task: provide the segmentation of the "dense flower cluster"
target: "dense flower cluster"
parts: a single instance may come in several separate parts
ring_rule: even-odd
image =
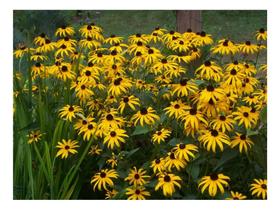
[[[55,118],[65,120],[72,129],[67,139],[56,139],[56,157],[64,159],[79,157],[87,144],[92,144],[86,154],[97,159],[89,164],[94,168],[90,182],[95,190],[104,191],[104,198],[109,199],[119,198],[144,199],[154,196],[172,197],[182,191],[187,194],[189,187],[201,194],[208,192],[209,198],[213,198],[219,194],[223,195],[227,191],[231,193],[227,199],[244,199],[248,197],[231,188],[231,174],[224,174],[223,168],[208,167],[208,159],[204,160],[205,171],[201,171],[197,180],[192,180],[190,169],[193,162],[201,157],[215,157],[236,149],[244,159],[249,155],[255,144],[249,133],[260,129],[260,115],[266,107],[267,99],[266,73],[267,65],[258,63],[259,54],[266,49],[267,32],[263,28],[256,32],[256,40],[236,43],[229,39],[222,39],[215,42],[210,34],[205,32],[195,33],[190,30],[184,33],[156,28],[149,34],[134,34],[126,38],[115,35],[104,36],[102,28],[94,23],[82,26],[78,31],[70,26],[62,26],[56,30],[54,41],[45,32],[34,38],[34,47],[22,45],[14,52],[15,57],[21,59],[26,55],[31,63],[32,93],[33,98],[50,93],[56,102],[54,112]],[[265,199],[267,190],[265,177],[256,177],[260,179],[248,180],[247,192],[252,191],[252,195]],[[28,144],[40,144],[40,139],[47,141],[38,129],[28,135]],[[20,71],[15,75],[18,81],[25,80]],[[27,94],[28,89],[27,85],[21,94]],[[142,153],[141,159],[137,159],[137,153]],[[97,161],[103,163],[98,170]],[[15,91],[15,98],[21,93]],[[190,186],[190,180],[197,184]],[[26,78],[26,84],[31,82]],[[133,154],[127,155],[132,150]]]

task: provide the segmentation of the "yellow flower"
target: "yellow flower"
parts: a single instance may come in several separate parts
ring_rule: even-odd
[[[129,79],[122,77],[119,77],[115,78],[109,86],[108,93],[113,95],[114,96],[118,96],[123,93],[127,92],[127,91],[132,85],[131,81]]]
[[[97,187],[100,192],[103,189],[108,190],[107,186],[113,187],[114,185],[112,179],[117,179],[118,177],[118,173],[113,169],[110,170],[106,169],[102,169],[101,171],[97,173],[91,178],[91,182],[89,183],[93,184],[94,182],[93,189],[95,191]]]
[[[181,118],[184,123],[184,127],[186,130],[188,126],[189,126],[197,131],[201,123],[202,124],[208,125],[208,123],[206,119],[202,113],[196,109],[194,108],[191,109],[185,112],[184,113],[181,117]]]
[[[209,80],[211,79],[215,81],[216,82],[220,82],[221,79],[223,75],[222,68],[215,63],[215,62],[207,60],[200,67],[195,70],[195,74],[201,78],[204,79]]]
[[[267,195],[267,180],[265,179],[254,179],[254,183],[251,184],[250,187],[251,185],[250,191],[252,191],[251,193],[253,196],[260,197],[263,199],[266,199]]]
[[[253,44],[249,41],[244,42],[246,43],[240,44],[239,43],[238,47],[240,51],[241,52],[245,54],[253,54],[259,51],[259,47],[255,44]]]
[[[239,145],[239,152],[242,153],[243,151],[244,150],[247,154],[248,148],[249,146],[249,150],[254,144],[249,137],[248,138],[245,134],[241,134],[236,132],[236,135],[231,142],[231,147],[233,148]]]
[[[65,106],[59,110],[59,115],[61,118],[65,118],[64,117],[71,122],[73,118],[76,118],[78,113],[80,113],[84,110],[78,106],[74,105],[67,105]]]
[[[219,174],[214,173],[209,176],[204,176],[200,181],[198,187],[200,188],[201,186],[201,192],[204,193],[204,192],[208,187],[208,192],[211,197],[214,197],[217,193],[219,190],[223,195],[224,191],[224,186],[226,187],[228,186],[228,182],[230,179],[229,177],[224,175],[220,173],[221,174]]]
[[[162,188],[164,196],[172,196],[172,195],[175,191],[175,186],[178,186],[176,187],[181,188],[181,186],[179,182],[183,180],[178,176],[175,175],[171,173],[163,173],[159,176],[157,185],[155,187],[156,192],[158,189]]]
[[[185,168],[186,164],[187,164],[185,160],[184,159],[180,159],[176,156],[175,156],[174,152],[170,152],[167,155],[166,159],[165,157],[165,166],[166,170],[171,171],[173,170],[171,169],[175,167],[175,168],[179,171],[184,168]]]
[[[98,145],[92,145],[90,149],[88,154],[93,156],[96,155],[100,155],[102,151],[102,149],[100,149]]]
[[[126,106],[129,106],[134,112],[136,108],[135,107],[135,106],[139,106],[140,104],[140,100],[134,96],[132,95],[130,96],[126,96],[122,97],[121,101],[120,101],[118,109],[119,109],[121,114],[122,114]]]
[[[235,122],[232,118],[234,116],[230,115],[221,115],[211,121],[209,125],[213,127],[213,129],[223,131],[221,132],[232,131],[234,126]]]
[[[150,192],[146,191],[145,187],[141,186],[137,187],[133,186],[134,187],[130,187],[126,188],[126,194],[128,197],[129,195],[128,200],[144,200],[146,199],[145,196],[150,196]]]
[[[241,107],[237,107],[237,111],[236,111],[232,113],[235,117],[234,120],[238,121],[238,124],[239,126],[243,124],[243,126],[244,124],[246,129],[250,128],[257,123],[257,119],[255,118],[254,117],[251,112],[251,108],[249,107],[243,106],[239,106]]]
[[[243,194],[238,192],[230,191],[231,195],[232,196],[225,199],[230,200],[243,200],[247,198],[247,196],[243,195]]]
[[[55,147],[59,148],[58,153],[57,151],[56,157],[62,156],[61,157],[62,159],[67,158],[68,158],[69,152],[70,154],[74,154],[78,153],[76,149],[75,148],[79,147],[78,142],[74,140],[72,140],[70,139],[66,141],[67,140],[62,139],[62,142],[58,142],[58,145]]]
[[[125,181],[128,181],[131,186],[133,184],[135,186],[141,186],[145,185],[148,181],[145,179],[147,179],[151,176],[147,175],[146,176],[146,171],[144,169],[140,168],[139,170],[134,166],[132,170],[131,168],[128,176],[128,177],[125,178]]]
[[[262,28],[257,31],[255,37],[256,35],[256,38],[258,41],[263,40],[267,40],[267,31],[263,28]]]
[[[162,141],[163,142],[170,136],[171,132],[170,130],[163,128],[160,130],[155,132],[152,137],[152,142],[154,143],[158,143],[159,145]]]
[[[39,141],[41,139],[42,135],[40,131],[41,130],[34,130],[36,131],[32,131],[27,135],[28,139],[28,144],[31,144],[35,142],[35,143]]]
[[[182,96],[180,97],[191,95],[189,94],[194,93],[198,91],[198,87],[192,80],[182,79],[179,84],[176,84],[172,85],[173,90],[172,93],[173,94],[177,93],[177,94],[178,97]]]
[[[116,147],[120,147],[120,142],[124,143],[125,142],[124,138],[127,137],[128,137],[125,130],[117,128],[112,128],[105,136],[104,140],[104,144],[108,144],[108,148],[113,149]]]
[[[225,134],[214,129],[212,130],[208,130],[204,131],[204,133],[198,137],[198,139],[203,145],[207,150],[208,151],[210,151],[212,149],[213,152],[216,152],[216,146],[218,145],[221,151],[225,150],[224,149],[223,143],[224,144],[230,145],[230,138]]]
[[[117,36],[113,34],[112,35],[104,40],[105,45],[106,44],[109,43],[110,45],[119,44],[123,41],[124,38],[119,36]]]
[[[159,116],[155,114],[155,110],[151,107],[145,108],[146,107],[142,108],[142,109],[132,116],[131,120],[134,121],[134,125],[137,125],[139,121],[140,123],[141,124],[139,125],[144,126],[144,124],[150,125],[155,124],[156,121],[160,119],[160,117]]]
[[[218,42],[218,45],[215,46],[211,48],[211,50],[214,54],[229,55],[231,54],[232,55],[236,54],[238,51],[238,47],[231,41],[227,39],[223,39]]]
[[[118,192],[114,189],[110,190],[106,190],[106,192],[105,197],[106,195],[105,199],[114,199],[114,198],[117,194]]]
[[[66,37],[67,36],[73,36],[75,32],[73,27],[69,26],[66,26],[64,25],[60,27],[56,30],[55,35],[56,36]]]
[[[22,45],[18,48],[20,49],[15,50],[14,53],[14,54],[16,58],[20,58],[24,56],[26,53],[27,55],[27,53],[29,49],[24,45]]]
[[[165,171],[165,162],[164,158],[160,158],[153,160],[151,166],[149,167],[153,168],[153,172],[156,174],[157,172],[161,172],[160,173],[164,171]]]
[[[198,147],[196,145],[192,144],[187,144],[179,143],[181,144],[177,144],[173,149],[175,156],[176,157],[181,160],[184,160],[188,162],[190,161],[190,157],[194,158],[195,157],[194,152],[198,152]]]

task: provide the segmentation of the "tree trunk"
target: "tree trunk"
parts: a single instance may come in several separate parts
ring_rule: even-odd
[[[179,10],[176,12],[177,20],[177,31],[181,33],[183,33],[189,30],[190,29],[194,32],[200,32],[202,29],[202,25],[201,10]]]

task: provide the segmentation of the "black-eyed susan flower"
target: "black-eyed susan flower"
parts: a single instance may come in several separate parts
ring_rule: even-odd
[[[233,68],[230,70],[226,70],[225,74],[224,75],[224,79],[223,83],[226,85],[231,86],[237,89],[238,87],[239,89],[242,85],[242,82],[245,77],[245,75],[242,71],[242,69]]]
[[[65,37],[69,36],[73,36],[75,32],[73,27],[71,26],[62,25],[62,26],[57,29],[55,33],[55,36]]]
[[[138,42],[143,42],[141,43],[147,44],[147,43],[149,40],[149,36],[145,34],[142,34],[138,33],[133,35],[132,35],[128,37],[128,39],[129,43],[134,44]]]
[[[57,49],[58,48],[59,48],[63,45],[71,47],[76,47],[77,43],[77,41],[68,37],[65,37],[61,39],[56,42]],[[77,52],[75,51],[73,54],[74,54]]]
[[[113,95],[114,96],[118,96],[123,93],[126,93],[127,91],[132,85],[131,81],[127,78],[122,77],[118,77],[114,79],[109,86],[108,93]]]
[[[211,130],[207,130],[203,132],[203,134],[198,137],[198,139],[203,145],[207,150],[207,151],[211,151],[216,152],[217,145],[219,147],[222,152],[224,149],[224,144],[229,145],[230,145],[230,138],[224,133],[213,129]]]
[[[169,129],[162,128],[162,129],[155,132],[152,137],[152,142],[160,144],[162,142],[163,142],[170,136],[171,132]]]
[[[256,35],[255,35],[257,40],[259,41],[262,40],[267,40],[267,32],[264,28],[260,28],[257,32],[256,30]]]
[[[17,58],[21,58],[22,57],[26,54],[27,54],[27,53],[29,49],[24,45],[20,45],[14,52],[15,57]]]
[[[207,61],[203,62],[205,63],[203,64],[195,70],[195,74],[199,77],[203,79],[210,80],[214,80],[215,82],[219,82],[221,79],[223,75],[222,69],[219,65],[212,61],[207,60]]]
[[[221,88],[212,86],[213,85],[208,85],[207,87],[200,92],[200,95],[199,100],[202,102],[207,102],[211,99],[215,104],[219,99],[219,101],[224,99],[226,96],[226,95],[225,91]]]
[[[89,183],[93,184],[93,189],[95,192],[96,188],[100,191],[103,189],[108,190],[108,186],[113,188],[114,184],[112,179],[117,179],[119,175],[118,174],[115,169],[102,169],[101,171],[96,173],[91,179],[91,182]]]
[[[134,125],[137,125],[139,122],[141,126],[144,126],[145,124],[150,125],[154,124],[156,121],[160,119],[160,117],[159,116],[155,114],[155,110],[151,107],[145,108],[146,107],[142,107],[137,113],[132,116],[131,120],[134,121]]]
[[[84,126],[80,129],[79,134],[83,133],[83,139],[89,141],[92,136],[94,136],[97,128],[97,124],[95,122],[91,121],[89,122],[88,122],[86,126]]]
[[[56,42],[53,42],[49,39],[45,39],[45,43],[37,48],[37,50],[36,48],[37,52],[46,53],[53,51],[56,47]]]
[[[59,110],[59,115],[61,118],[65,118],[65,119],[70,121],[71,122],[73,118],[76,118],[78,113],[82,113],[83,109],[76,105],[67,105],[65,106]]]
[[[135,106],[140,106],[140,100],[136,97],[133,95],[129,96],[126,96],[122,97],[121,101],[120,101],[118,109],[119,109],[121,114],[122,114],[125,108],[126,107],[130,107],[134,112],[136,108]]]
[[[41,130],[35,130],[33,131],[32,131],[27,135],[28,139],[28,144],[36,143],[40,140],[41,140],[42,135],[40,131]]]
[[[177,144],[173,149],[173,153],[174,151],[175,157],[177,157],[179,159],[184,160],[188,162],[191,160],[190,157],[194,158],[195,156],[194,152],[195,153],[198,152],[198,147],[196,145],[192,144],[188,144],[180,143],[181,144]]]
[[[55,55],[56,56],[62,56],[60,57],[69,56],[71,54],[72,54],[76,51],[74,47],[67,45],[63,44],[56,50]]]
[[[180,100],[176,100],[178,101],[174,101],[170,102],[170,106],[169,106],[165,108],[164,107],[165,112],[169,117],[173,117],[173,116],[177,119],[178,119],[189,109],[191,109],[191,107],[187,105]]]
[[[110,128],[119,128],[120,123],[124,122],[122,118],[118,116],[118,112],[114,109],[111,109],[111,110],[104,112],[101,117],[99,125],[100,129],[105,131],[109,131]]]
[[[172,195],[176,190],[175,191],[175,186],[178,186],[176,187],[181,188],[181,184],[179,183],[183,180],[180,177],[175,175],[176,174],[168,173],[161,173],[158,178],[158,182],[156,186],[155,187],[156,192],[157,190],[162,189],[163,191],[164,196],[169,197],[167,196],[172,196]]]
[[[254,144],[252,140],[247,136],[245,135],[247,134],[241,134],[237,132],[236,133],[236,134],[231,142],[231,147],[234,148],[234,147],[239,146],[239,152],[242,153],[243,151],[247,153],[248,149],[250,149]]]
[[[118,44],[120,44],[123,40],[125,38],[118,36],[117,36],[113,34],[112,35],[104,40],[104,43],[107,44],[107,43],[111,45]]]
[[[134,165],[133,169],[130,169],[130,171],[128,175],[125,179],[125,181],[128,181],[130,185],[138,186],[142,186],[148,183],[148,180],[146,179],[150,178],[150,176],[145,174],[148,173],[143,168],[137,169]]]
[[[151,47],[144,50],[143,55],[144,61],[144,65],[149,65],[154,63],[158,61],[158,60],[163,58],[163,56],[160,51],[160,50],[157,49],[153,47]]]
[[[187,111],[181,116],[181,119],[184,123],[184,127],[186,130],[188,126],[196,130],[199,128],[200,124],[203,124],[208,125],[208,123],[204,115],[200,111],[195,108],[192,108]]]
[[[224,134],[227,131],[232,131],[235,123],[235,120],[234,120],[232,115],[225,115],[221,114],[221,115],[216,117],[215,119],[211,120],[210,125],[211,126],[216,130],[219,130],[223,132]]]
[[[93,23],[87,25],[83,25],[79,30],[79,31],[81,34],[81,36],[86,37],[92,37],[98,40],[102,41],[104,38],[101,33],[102,32],[102,28]]]
[[[178,64],[174,62],[170,61],[169,62],[166,58],[162,58],[162,59],[156,62],[155,62],[150,70],[152,73],[156,75],[165,71],[167,71],[174,68],[177,68]]]
[[[232,113],[234,117],[234,121],[235,120],[237,121],[239,126],[242,125],[244,125],[246,129],[250,128],[257,123],[256,122],[257,119],[253,117],[253,115],[251,113],[251,108],[246,106],[240,106],[239,108],[238,106],[236,111]]]
[[[223,39],[219,41],[217,45],[211,48],[211,49],[214,54],[229,55],[231,54],[232,55],[236,54],[238,51],[238,47],[231,41],[227,39]]]
[[[117,155],[114,154],[116,153],[112,153],[112,154],[110,158],[106,160],[106,163],[110,165],[112,167],[110,168],[115,168],[118,164],[118,159]]]
[[[171,171],[172,171],[173,168],[177,168],[175,169],[179,171],[184,168],[185,168],[187,163],[186,162],[184,159],[179,159],[179,157],[177,156],[175,156],[174,152],[169,152],[166,157],[165,160],[165,165],[164,165],[166,169],[166,170]]]
[[[172,86],[172,90],[173,88],[172,94],[176,94],[178,97],[183,96],[187,96],[198,91],[198,86],[191,80],[185,79],[181,79],[179,83],[180,84],[173,84]]]
[[[258,45],[251,43],[251,41],[247,41],[243,43],[238,45],[238,47],[240,51],[241,52],[245,54],[253,54],[259,51],[259,49]]]
[[[80,43],[81,47],[91,49],[96,49],[100,47],[101,45],[101,43],[99,41],[95,40],[91,37],[87,37],[87,38],[80,40]]]
[[[201,188],[201,192],[204,193],[204,192],[208,187],[208,194],[212,197],[214,197],[217,193],[219,190],[223,195],[224,191],[224,187],[226,187],[229,185],[228,183],[230,179],[229,177],[221,173],[217,174],[218,173],[212,173],[211,175],[202,177],[199,183],[198,187]]]
[[[114,189],[110,190],[106,190],[105,199],[115,199],[113,198],[117,195],[118,191]]]
[[[68,158],[69,154],[75,154],[79,152],[75,149],[78,147],[79,147],[78,142],[74,140],[68,139],[67,141],[64,139],[62,139],[62,141],[57,143],[59,144],[55,147],[59,149],[56,155],[56,157],[62,156],[61,157],[62,159],[67,158]]]
[[[34,39],[34,43],[37,45],[41,46],[45,44],[46,40],[47,38],[48,40],[48,36],[44,33],[39,34],[41,35],[35,37]]]
[[[92,145],[90,148],[89,152],[88,153],[88,154],[93,156],[96,155],[100,155],[102,151],[102,149],[100,149],[99,145]]]
[[[196,46],[211,45],[213,42],[212,36],[211,35],[206,33],[205,31],[201,31],[200,33],[197,33],[196,37],[195,35],[192,41],[192,43],[195,47]]]
[[[160,173],[164,171],[165,171],[165,159],[163,158],[158,158],[154,160],[153,160],[150,167],[153,169],[154,174],[158,173],[158,172]]]
[[[144,188],[146,187],[140,186],[136,186],[138,187],[133,186],[131,187],[126,188],[126,195],[128,196],[128,200],[143,200],[147,199],[145,197],[151,196],[150,192],[149,192]]]
[[[263,199],[266,199],[267,195],[267,180],[265,179],[254,179],[254,183],[251,184],[250,186],[251,186],[250,190],[252,195]]]
[[[105,134],[104,143],[108,145],[108,148],[113,149],[116,147],[120,147],[120,142],[124,143],[125,141],[124,137],[128,137],[125,130],[118,128],[112,128],[109,132]]]
[[[230,197],[226,198],[226,200],[243,200],[247,198],[247,196],[242,194],[242,193],[231,191],[230,192]]]

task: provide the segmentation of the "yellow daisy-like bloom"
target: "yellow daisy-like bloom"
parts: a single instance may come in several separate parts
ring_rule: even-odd
[[[107,192],[108,188],[106,187],[113,187],[114,185],[112,179],[116,179],[118,178],[118,174],[115,169],[107,170],[109,169],[102,169],[102,170],[94,175],[91,179],[91,184],[95,184],[93,186],[93,190],[95,191],[97,187],[100,192],[103,189],[105,189]]]
[[[218,41],[218,45],[215,46],[211,48],[211,50],[214,54],[229,55],[233,55],[237,53],[238,52],[238,48],[232,41],[225,39]]]
[[[39,36],[35,37],[33,42],[37,45],[41,46],[45,44],[46,39],[48,39],[48,37],[45,33],[41,33]]]
[[[171,132],[170,130],[163,128],[160,130],[155,132],[152,137],[152,142],[154,143],[158,143],[159,145],[162,141],[163,142],[170,136]]]
[[[118,78],[115,78],[109,86],[108,93],[114,96],[117,96],[123,93],[127,92],[127,91],[132,85],[131,81],[129,79],[121,77],[116,77]]]
[[[235,123],[235,120],[233,120],[232,115],[221,115],[211,121],[210,123],[210,127],[211,125],[215,130],[219,130],[223,132],[223,133],[227,131],[232,131]]]
[[[61,63],[60,67],[59,65],[59,70],[56,75],[56,77],[65,81],[68,79],[73,80],[76,76],[75,72],[73,71],[72,70],[71,64],[69,63]]]
[[[100,155],[102,151],[102,149],[100,149],[98,145],[92,145],[90,149],[88,154],[93,156],[96,155]]]
[[[128,196],[128,200],[144,200],[146,199],[145,196],[149,196],[151,195],[150,192],[146,191],[145,187],[142,186],[138,187],[132,186],[134,187],[130,187],[126,188],[126,195]]]
[[[92,23],[88,25],[83,25],[79,30],[79,31],[83,37],[92,37],[98,40],[101,40],[101,42],[104,38],[101,33],[102,32],[102,28],[98,26],[97,26],[93,23]]]
[[[28,139],[28,144],[31,144],[35,142],[36,143],[40,140],[41,140],[42,135],[40,131],[41,130],[34,130],[36,131],[32,131],[27,135]]]
[[[208,125],[208,123],[204,116],[201,112],[194,108],[192,108],[184,113],[184,114],[181,118],[184,123],[184,128],[187,129],[188,127],[189,126],[194,129],[197,130],[199,128],[200,124],[203,124]]]
[[[118,192],[114,189],[110,190],[107,190],[105,195],[105,199],[114,199],[114,198],[117,194]]]
[[[113,149],[116,147],[120,147],[120,142],[125,143],[124,137],[128,137],[125,130],[117,128],[113,128],[106,134],[104,140],[104,144],[108,144],[108,148]]]
[[[247,153],[249,147],[249,150],[254,144],[249,137],[248,138],[245,134],[241,134],[236,132],[236,135],[231,142],[231,147],[233,148],[239,145],[239,151],[241,154],[244,150],[245,153]]]
[[[203,145],[207,150],[208,151],[210,151],[212,149],[213,152],[216,152],[216,148],[217,144],[221,151],[225,150],[223,144],[230,145],[230,139],[227,135],[223,133],[213,129],[214,130],[208,130],[203,132],[203,134],[198,137],[198,139]]]
[[[80,42],[81,47],[91,49],[93,49],[91,48],[95,49],[99,48],[101,45],[101,43],[95,40],[91,37],[87,37],[86,39],[82,39]]]
[[[231,195],[232,196],[225,199],[228,200],[243,200],[247,198],[247,196],[243,195],[243,194],[238,192],[230,191]]]
[[[255,116],[251,114],[251,109],[250,107],[242,106],[241,107],[237,107],[237,111],[236,111],[232,113],[235,117],[234,120],[238,121],[238,124],[239,126],[243,124],[246,128],[247,129],[252,127],[257,123],[257,119],[253,117]]]
[[[149,43],[155,43],[162,42],[163,41],[161,37],[163,35],[158,33],[159,32],[154,31],[148,36],[149,40]]]
[[[88,121],[87,126],[84,126],[80,129],[79,134],[84,133],[83,135],[83,139],[89,141],[92,136],[94,136],[97,128],[97,124],[94,122],[89,122]]]
[[[78,152],[75,148],[79,147],[78,142],[74,140],[68,139],[67,141],[64,139],[62,139],[62,142],[58,142],[58,145],[55,147],[59,148],[58,153],[57,151],[56,157],[62,156],[61,157],[62,159],[67,158],[70,152],[70,154],[74,154],[78,153]]]
[[[16,58],[20,58],[24,56],[26,53],[27,55],[27,53],[29,49],[24,45],[22,45],[18,48],[20,49],[15,50],[14,53],[14,54]]]
[[[149,65],[154,63],[158,61],[158,60],[163,58],[163,56],[158,49],[154,48],[155,47],[151,47],[149,48],[145,51],[143,53],[144,61],[144,65]]]
[[[181,188],[181,186],[179,182],[183,180],[178,176],[175,175],[171,173],[163,173],[159,176],[157,185],[155,187],[156,192],[158,189],[162,188],[164,196],[172,196],[172,195],[175,191],[175,186],[178,186],[176,187]]]
[[[169,33],[164,34],[162,37],[163,41],[167,44],[169,43],[176,38],[181,37],[181,34],[172,30],[170,31],[169,32]]]
[[[48,59],[48,57],[44,55],[41,54],[43,53],[37,52],[36,52],[32,54],[30,58],[30,60],[38,62],[43,61]]]
[[[181,160],[184,160],[188,162],[190,161],[190,157],[194,158],[195,157],[194,152],[198,152],[198,147],[196,145],[192,144],[187,144],[179,143],[181,144],[177,144],[173,149],[175,156],[176,157]]]
[[[115,168],[117,166],[118,162],[118,158],[113,152],[112,155],[108,160],[107,158],[106,163],[112,166],[111,167],[111,168]]]
[[[170,106],[165,108],[164,109],[166,114],[170,117],[176,116],[174,117],[177,119],[178,119],[187,111],[185,110],[191,109],[191,107],[185,104],[180,100],[178,100],[176,101],[170,102]]]
[[[241,71],[243,70],[239,70],[234,68],[233,68],[229,71],[226,70],[226,71],[224,75],[224,79],[223,84],[230,86],[231,86],[237,89],[238,87],[239,89],[242,85],[242,82],[245,77],[245,74]]]
[[[64,25],[60,27],[56,30],[55,35],[56,36],[66,37],[67,36],[73,36],[75,32],[73,27],[69,26],[66,26]]]
[[[200,181],[198,187],[200,188],[201,186],[201,192],[204,193],[204,192],[208,187],[208,192],[211,197],[214,197],[217,193],[219,190],[223,195],[224,191],[224,187],[227,187],[228,185],[228,181],[231,179],[227,176],[224,176],[226,175],[219,173],[221,174],[219,174],[214,173],[209,176],[204,176]]]
[[[119,109],[121,114],[122,114],[126,106],[129,106],[134,112],[136,108],[134,107],[136,106],[140,106],[140,100],[134,96],[132,95],[130,96],[126,96],[122,97],[121,101],[120,101],[118,109]]]
[[[267,195],[267,179],[254,179],[254,183],[251,184],[250,186],[251,186],[250,190],[252,195],[260,198],[261,197],[262,199],[266,199]]]
[[[145,180],[151,177],[148,175],[144,175],[146,174],[146,170],[145,170],[141,168],[139,170],[134,166],[132,170],[131,168],[128,176],[128,177],[125,178],[125,181],[128,181],[131,186],[133,184],[135,186],[142,186],[146,184],[149,181]]]
[[[157,75],[158,74],[166,71],[171,70],[178,67],[178,64],[174,62],[170,61],[169,61],[165,58],[163,58],[159,61],[155,62],[150,70],[153,74]]]
[[[128,43],[135,44],[138,42],[142,42],[143,44],[147,44],[147,43],[149,40],[149,36],[145,34],[143,34],[137,33],[137,34],[129,36],[128,41],[130,42]]]
[[[196,46],[211,45],[213,43],[213,39],[212,39],[210,34],[207,34],[203,31],[200,32],[200,33],[193,38],[192,43],[192,44]]]
[[[104,40],[105,45],[106,44],[109,43],[111,45],[120,44],[123,40],[125,38],[118,36],[117,36],[113,34],[112,35]]]
[[[189,51],[189,50],[191,47],[192,46],[190,42],[189,41],[182,38],[176,40],[174,40],[176,41],[172,44],[171,49],[175,51],[177,50],[179,52],[184,52]]]
[[[172,94],[178,93],[177,94],[178,97],[183,96],[187,96],[198,91],[198,87],[192,80],[182,79],[179,84],[175,84],[173,85],[172,86],[173,89]]]
[[[155,114],[155,110],[151,107],[146,108],[144,107],[135,114],[132,116],[131,120],[134,121],[134,125],[137,125],[138,123],[139,122],[141,126],[144,126],[144,124],[151,125],[155,123],[156,121],[160,119],[160,117],[159,116]]]
[[[59,40],[58,40],[56,44],[57,48],[59,48],[63,45],[70,47],[76,47],[77,41],[68,37],[65,37],[61,39]],[[76,53],[75,51],[74,53]],[[77,54],[78,56],[78,53]]]
[[[240,44],[238,45],[240,52],[244,53],[245,54],[253,54],[259,51],[259,49],[258,45],[254,44],[253,44],[249,41],[244,42],[246,43]]]
[[[256,38],[258,41],[263,40],[267,40],[267,31],[263,28],[262,28],[257,31],[255,37],[256,35]]]
[[[56,43],[51,41],[52,40],[46,39],[44,44],[37,48],[38,53],[39,52],[46,53],[53,51],[56,47]]]
[[[165,168],[169,171],[171,171],[174,167],[179,171],[184,168],[185,168],[186,164],[185,160],[184,159],[180,159],[176,156],[175,156],[174,152],[169,152],[167,157],[165,159]]]
[[[200,67],[195,70],[195,74],[199,77],[203,79],[210,80],[210,79],[215,81],[216,82],[220,82],[221,79],[223,75],[222,68],[215,63],[215,62],[207,60]]]
[[[189,63],[192,61],[192,56],[190,55],[185,54],[187,53],[180,53],[177,55],[169,55],[167,58],[172,61],[175,62],[180,63],[184,62],[188,64]]]
[[[112,109],[108,112],[104,112],[101,117],[100,121],[99,126],[101,130],[108,131],[112,128],[119,128],[123,120],[121,117],[118,117],[118,112],[114,109]]]
[[[166,70],[164,73],[165,76],[171,78],[176,78],[182,75],[182,74],[186,73],[186,69],[178,65],[175,69],[175,67],[170,69]]]
[[[222,100],[226,97],[226,93],[225,93],[224,89],[218,87],[216,88],[211,85],[208,85],[205,89],[200,92],[200,95],[199,100],[202,102],[209,102],[210,99],[215,103]]]
[[[72,54],[77,50],[73,47],[68,45],[68,46],[64,44],[62,44],[59,49],[55,52],[55,55],[56,57],[59,56],[61,57],[68,56],[71,54]]]
[[[66,117],[65,118],[65,119],[70,121],[71,123],[73,118],[76,118],[78,113],[82,113],[83,109],[76,105],[67,105],[65,106],[59,110],[59,116],[62,118]]]
[[[151,166],[150,166],[153,170],[154,174],[158,173],[156,172],[160,172],[160,173],[164,171],[165,171],[165,159],[163,158],[160,158],[153,160]]]

